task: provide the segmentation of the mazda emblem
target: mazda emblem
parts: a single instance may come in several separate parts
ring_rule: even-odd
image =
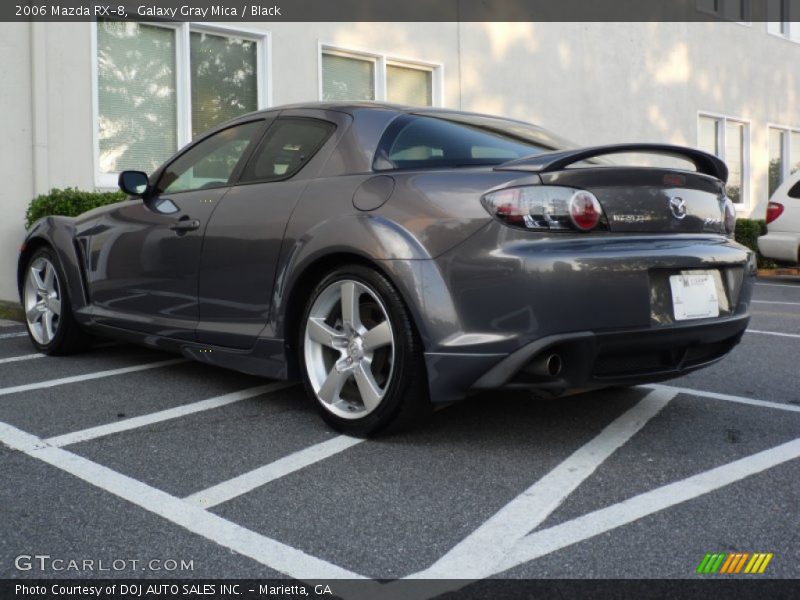
[[[682,219],[687,215],[686,205],[685,201],[679,197],[674,197],[669,200],[669,207],[673,217],[677,219]]]

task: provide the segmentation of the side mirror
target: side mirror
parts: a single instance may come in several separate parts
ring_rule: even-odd
[[[121,190],[127,194],[133,196],[144,197],[147,193],[149,189],[149,180],[146,173],[139,171],[124,171],[120,173],[118,180],[118,185]]]

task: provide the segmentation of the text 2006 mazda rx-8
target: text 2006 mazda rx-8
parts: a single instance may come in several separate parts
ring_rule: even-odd
[[[523,122],[461,112],[380,105],[327,103],[281,107],[240,117],[193,141],[150,176],[130,170],[120,175],[120,186],[131,198],[75,217],[47,217],[33,225],[19,260],[19,285],[31,338],[41,352],[60,355],[83,348],[92,333],[176,351],[197,360],[271,378],[300,378],[327,421],[341,430],[361,435],[408,425],[431,408],[481,390],[508,387],[555,395],[574,390],[663,380],[716,362],[734,348],[747,326],[755,257],[730,238],[736,215],[725,193],[727,166],[713,155],[678,146],[639,144],[578,148],[539,128]],[[618,166],[607,155],[624,153],[677,156],[684,168]]]

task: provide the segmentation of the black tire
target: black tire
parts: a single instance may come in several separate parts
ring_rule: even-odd
[[[94,338],[78,324],[73,315],[66,276],[57,257],[50,247],[41,247],[32,254],[26,265],[23,282],[23,309],[25,309],[26,282],[33,264],[39,259],[43,258],[51,264],[55,271],[61,303],[57,326],[51,340],[44,342],[37,340],[31,324],[26,317],[26,324],[30,340],[39,352],[49,355],[66,355],[78,353],[88,349]]]
[[[353,264],[338,268],[325,276],[308,298],[298,332],[298,357],[302,378],[307,394],[311,398],[325,421],[340,432],[361,437],[404,430],[421,422],[431,411],[423,349],[409,312],[397,290],[384,275],[363,265]],[[373,411],[360,418],[343,418],[332,413],[317,395],[310,380],[305,351],[306,329],[312,309],[316,301],[324,291],[334,284],[343,281],[355,281],[365,286],[380,299],[392,329],[394,360],[382,400]]]

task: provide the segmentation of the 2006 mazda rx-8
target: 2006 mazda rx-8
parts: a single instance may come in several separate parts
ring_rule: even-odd
[[[119,185],[131,198],[72,218],[53,216],[38,221],[29,232],[19,259],[19,284],[31,339],[42,353],[63,354],[83,349],[93,333],[180,352],[193,359],[271,378],[301,378],[326,420],[340,430],[361,435],[410,424],[438,403],[452,402],[476,391],[504,387],[532,389],[544,394],[663,380],[715,362],[730,351],[745,331],[755,266],[753,254],[730,239],[736,214],[724,191],[728,168],[717,157],[693,149],[656,143],[577,148],[538,127],[518,121],[454,111],[352,103],[281,107],[240,117],[195,140],[152,174],[123,171]],[[681,167],[619,166],[607,154],[667,155]],[[665,164],[663,155],[646,164]]]

